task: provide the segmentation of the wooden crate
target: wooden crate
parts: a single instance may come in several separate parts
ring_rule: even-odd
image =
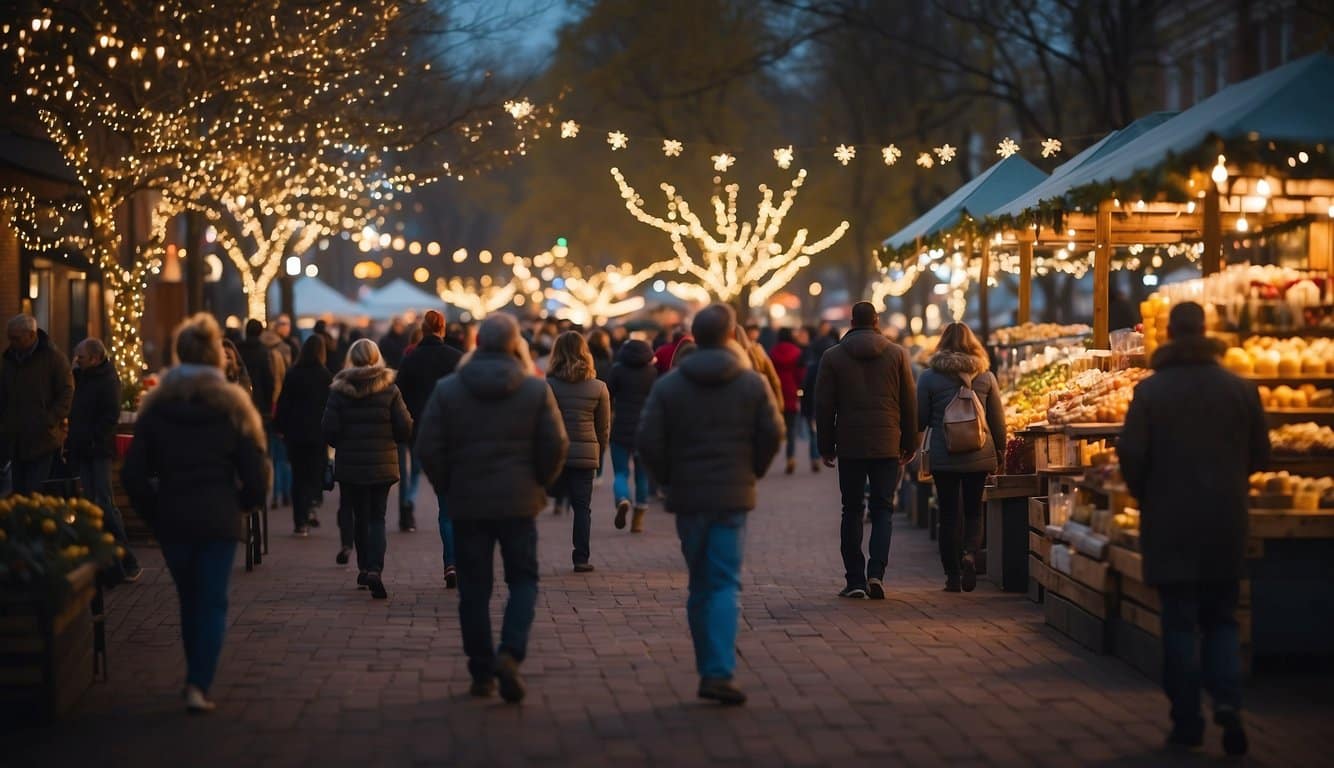
[[[1072,570],[1070,575],[1078,582],[1098,592],[1109,595],[1114,595],[1117,591],[1114,577],[1109,563],[1096,560],[1077,552],[1072,557]]]
[[[1046,623],[1074,640],[1081,645],[1098,653],[1109,653],[1112,647],[1111,624],[1105,617],[1095,616],[1053,590],[1048,590],[1044,603],[1044,614]]]
[[[1039,533],[1030,529],[1028,533],[1029,545],[1029,552],[1038,557],[1045,563],[1049,560],[1051,545],[1051,540]]]
[[[1161,603],[1157,588],[1145,585],[1141,582],[1124,575],[1120,575],[1120,594],[1123,601],[1129,600],[1144,608],[1157,612],[1161,612]]]
[[[93,621],[90,605],[94,592],[95,568],[85,564],[68,576],[72,589],[64,602],[54,607],[45,592],[22,592],[0,593],[0,715],[25,721],[48,722],[68,713],[93,681]]]
[[[1029,500],[1029,528],[1040,532],[1044,530],[1049,521],[1048,506],[1048,499],[1041,497],[1034,497]]]
[[[1112,615],[1112,596],[1089,587],[1062,573],[1049,569],[1047,574],[1048,580],[1046,587],[1048,591],[1060,595],[1083,610],[1101,620],[1105,620]]]
[[[1108,548],[1108,559],[1114,571],[1128,578],[1142,583],[1144,579],[1143,574],[1143,559],[1141,554],[1119,546],[1113,545]]]

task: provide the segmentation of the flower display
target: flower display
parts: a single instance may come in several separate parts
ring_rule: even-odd
[[[69,587],[66,575],[86,563],[104,565],[124,554],[113,535],[103,529],[103,509],[84,499],[68,499],[37,494],[28,496],[13,496],[0,500],[0,588],[37,588],[59,592]]]

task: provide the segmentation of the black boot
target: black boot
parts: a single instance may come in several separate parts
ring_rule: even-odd
[[[414,513],[414,505],[410,502],[400,505],[400,512],[399,527],[401,532],[414,532],[416,529]]]

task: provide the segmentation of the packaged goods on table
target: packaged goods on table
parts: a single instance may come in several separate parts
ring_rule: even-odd
[[[1084,336],[1092,333],[1092,329],[1087,325],[1081,324],[1063,325],[1052,323],[1034,323],[1030,322],[1007,328],[998,329],[989,336],[989,344],[1000,346],[1038,342],[1061,338]]]
[[[1084,385],[1077,376],[1073,388],[1058,396],[1048,411],[1048,422],[1054,424],[1116,423],[1122,422],[1133,398],[1134,386],[1152,373],[1148,369],[1132,368],[1125,370],[1101,374],[1090,384]]]
[[[1334,430],[1327,426],[1318,425],[1313,422],[1304,423],[1283,425],[1270,431],[1270,440],[1273,451],[1276,455],[1297,456],[1334,456]]]
[[[1260,509],[1287,509],[1305,511],[1334,508],[1334,478],[1328,477],[1317,478],[1294,475],[1283,472],[1259,472],[1250,476],[1250,506]]]

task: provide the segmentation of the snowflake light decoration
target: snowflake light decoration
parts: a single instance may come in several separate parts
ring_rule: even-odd
[[[714,170],[720,172],[726,172],[735,162],[735,157],[727,153],[720,154],[711,156]]]
[[[612,131],[607,134],[607,142],[613,151],[622,150],[628,146],[628,136],[624,133],[620,131]]]
[[[662,150],[665,156],[670,157],[679,157],[683,151],[683,144],[680,140],[667,139],[663,141]]]
[[[939,147],[933,149],[942,164],[948,163],[953,160],[957,153],[957,149],[947,143]]]
[[[779,168],[784,170],[789,169],[794,159],[794,152],[793,148],[790,144],[789,146],[780,148],[773,150],[773,157]]]
[[[933,158],[929,152],[921,152],[916,159],[916,164],[923,168],[929,169],[933,167],[935,163]]]
[[[1017,153],[1021,147],[1012,139],[1006,136],[997,146],[996,153],[1003,158],[1007,158]]]
[[[1062,143],[1059,139],[1053,138],[1048,138],[1042,142],[1042,157],[1047,158],[1051,157],[1059,153],[1062,148]]]
[[[503,107],[515,120],[521,120],[531,115],[534,109],[533,105],[527,98],[516,101],[512,100],[504,102]]]
[[[576,121],[572,120],[568,120],[561,123],[560,135],[562,139],[568,139],[577,137],[579,133],[580,127]]]
[[[843,165],[847,166],[851,160],[856,157],[856,149],[852,146],[841,144],[836,149],[834,153],[835,159]]]
[[[892,167],[902,155],[902,151],[894,144],[890,144],[882,149],[881,153],[885,164]]]

